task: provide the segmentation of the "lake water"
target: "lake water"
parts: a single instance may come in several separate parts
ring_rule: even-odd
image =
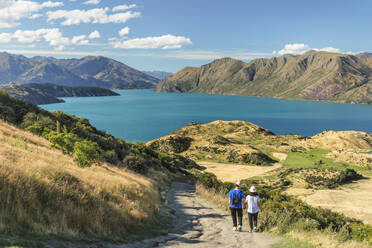
[[[156,93],[151,90],[116,90],[122,96],[106,97],[90,97],[64,98],[65,103],[42,105],[41,107],[50,111],[61,110],[65,112],[89,119],[91,123],[99,129],[103,129],[115,136],[133,142],[140,141],[144,142],[167,134],[191,122],[203,123],[218,120],[245,120],[259,125],[271,130],[277,134],[293,133],[310,136],[325,130],[360,130],[372,132],[372,105],[365,105],[343,104],[322,102],[286,100],[256,97],[216,95],[177,93]]]

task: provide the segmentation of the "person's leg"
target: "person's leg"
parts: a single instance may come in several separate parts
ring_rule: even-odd
[[[253,229],[253,215],[250,213],[248,213],[249,224],[251,232]]]
[[[258,213],[256,213],[253,215],[254,229],[258,228],[257,227]]]
[[[239,208],[238,210],[237,208],[238,216],[238,223],[241,227],[242,226],[242,222],[243,212],[241,208]]]
[[[236,210],[235,208],[230,208],[231,212],[232,219],[233,223],[233,226],[236,227],[237,225]]]

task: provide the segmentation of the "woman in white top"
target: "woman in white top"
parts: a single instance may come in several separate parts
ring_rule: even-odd
[[[261,211],[260,199],[258,195],[257,196],[257,191],[255,187],[256,186],[252,186],[249,191],[249,195],[246,198],[247,208],[249,220],[250,230],[250,232],[256,231],[257,229],[257,220],[259,211]]]

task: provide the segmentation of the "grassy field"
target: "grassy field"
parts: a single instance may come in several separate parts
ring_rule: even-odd
[[[304,152],[290,152],[287,157],[284,163],[285,166],[291,168],[331,168],[336,169],[355,168],[343,162],[335,162],[331,159],[324,156],[330,151],[324,149],[318,148],[314,148]]]

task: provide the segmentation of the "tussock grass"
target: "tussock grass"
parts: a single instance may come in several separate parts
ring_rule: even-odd
[[[0,121],[0,233],[4,234],[19,235],[33,234],[38,235],[58,235],[74,237],[81,237],[85,236],[126,239],[130,234],[143,228],[147,228],[157,223],[160,203],[158,190],[154,182],[143,176],[107,164],[95,165],[89,168],[82,168],[76,165],[72,158],[55,149],[50,148],[49,142],[43,138],[21,130]]]

